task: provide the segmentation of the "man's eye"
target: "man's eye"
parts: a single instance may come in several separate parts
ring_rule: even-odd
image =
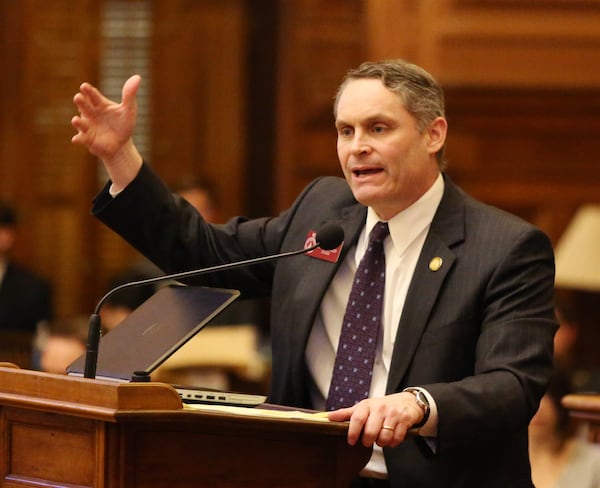
[[[342,136],[346,137],[351,136],[353,132],[351,128],[347,128],[341,128],[338,132],[340,136]]]
[[[373,130],[374,133],[381,133],[385,132],[385,127],[383,126],[374,126],[372,130]]]

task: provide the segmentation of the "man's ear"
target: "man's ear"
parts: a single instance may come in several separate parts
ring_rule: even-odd
[[[441,117],[437,117],[430,125],[428,129],[428,147],[431,154],[435,154],[444,146],[446,137],[447,129],[448,124],[445,118]]]

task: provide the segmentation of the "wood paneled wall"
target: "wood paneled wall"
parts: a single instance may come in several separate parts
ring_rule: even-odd
[[[600,171],[596,162],[600,154],[598,112],[600,105],[600,2],[588,0],[487,0],[382,0],[377,2],[366,2],[368,24],[369,56],[374,58],[403,57],[423,66],[435,75],[446,89],[449,130],[448,150],[449,174],[468,191],[478,198],[516,213],[540,226],[556,241],[578,205],[600,200]]]
[[[142,156],[172,188],[187,180],[197,179],[209,182],[215,188],[222,206],[221,215],[232,216],[243,212],[246,197],[245,182],[247,170],[246,110],[248,19],[244,0],[204,0],[200,2],[185,0],[151,1],[153,22],[151,46],[151,78],[142,82],[151,84],[151,152]],[[101,226],[95,259],[101,262],[95,296],[99,297],[112,276],[136,262],[142,262],[142,256],[111,231]]]
[[[364,10],[361,0],[347,0],[343,2],[328,2],[324,0],[292,0],[281,2],[277,80],[277,98],[275,183],[276,195],[275,205],[278,211],[286,208],[299,193],[304,186],[315,177],[327,174],[341,175],[336,154],[336,135],[333,116],[333,98],[344,73],[350,68],[360,63],[366,52],[364,40],[363,20]]]
[[[2,67],[0,98],[1,113],[0,138],[0,196],[14,203],[18,209],[21,221],[17,253],[18,259],[52,280],[55,291],[55,309],[65,315],[74,313],[87,304],[88,290],[96,270],[93,223],[89,215],[89,197],[95,188],[94,171],[83,151],[74,150],[69,141],[73,133],[69,123],[74,111],[72,97],[81,82],[95,72],[96,49],[97,1],[85,0],[73,3],[68,0],[47,1],[0,1],[0,29],[1,33],[0,60]]]
[[[54,290],[56,316],[61,317],[90,313],[113,275],[140,258],[139,254],[90,216],[90,201],[104,181],[98,180],[97,162],[86,150],[69,142],[74,132],[69,122],[75,111],[72,98],[83,80],[98,84],[102,44],[100,27],[103,2],[58,0],[51,2],[40,0],[0,0],[0,61],[3,73],[0,88],[0,196],[14,203],[20,211],[22,224],[16,258],[51,280]],[[154,2],[153,70],[152,83],[153,151],[145,156],[166,181],[175,185],[181,178],[195,176],[214,182],[221,194],[225,216],[243,213],[246,196],[244,181],[246,174],[246,108],[248,17],[244,0],[202,1],[171,0]]]
[[[152,104],[152,164],[170,184],[175,184],[187,175],[196,175],[213,182],[222,199],[224,215],[232,215],[241,212],[244,200],[243,182],[247,173],[245,164],[247,147],[245,124],[246,120],[247,92],[246,51],[248,31],[245,1],[239,0],[205,0],[198,2],[182,0],[154,3],[155,29],[153,39],[153,91],[156,95]]]
[[[403,58],[422,65],[435,75],[446,90],[449,131],[448,149],[449,175],[474,196],[515,213],[540,226],[556,241],[580,203],[600,200],[600,172],[597,163],[600,128],[597,115],[600,102],[600,5],[597,1],[541,0],[389,0],[345,2],[337,5],[315,0],[287,1],[282,15],[279,72],[277,178],[277,208],[284,208],[309,180],[321,174],[338,174],[331,109],[332,97],[345,70],[365,59]]]
[[[556,241],[579,203],[600,200],[599,136],[598,111],[600,104],[600,4],[594,0],[347,0],[338,3],[321,0],[202,0],[155,0],[154,9],[152,88],[152,153],[146,156],[170,184],[192,172],[217,184],[227,214],[277,212],[286,207],[309,180],[322,174],[339,174],[331,101],[344,72],[367,58],[404,57],[429,69],[446,88],[450,133],[447,151],[450,175],[476,197],[519,214],[541,226]],[[89,202],[98,187],[96,163],[82,148],[71,146],[72,97],[82,80],[98,80],[100,40],[98,30],[100,1],[0,0],[0,103],[0,196],[17,201],[25,221],[19,257],[54,281],[59,315],[89,313],[111,273],[137,257],[135,252],[89,217]]]

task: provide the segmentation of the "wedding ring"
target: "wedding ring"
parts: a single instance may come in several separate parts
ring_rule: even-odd
[[[381,429],[382,430],[388,430],[392,432],[396,431],[395,430],[395,428],[391,426],[387,425],[383,425]]]

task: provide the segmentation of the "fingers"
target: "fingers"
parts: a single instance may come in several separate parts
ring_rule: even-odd
[[[349,420],[347,439],[350,445],[354,445],[360,441],[364,446],[369,447],[376,444],[382,447],[386,446],[395,447],[404,441],[410,428],[418,419],[420,413],[411,396],[404,393],[379,398],[367,399],[360,402],[353,407],[337,410],[328,414],[329,419],[335,421]]]
[[[98,89],[89,83],[85,82],[80,87],[80,92],[74,97],[77,98],[79,94],[81,96],[81,100],[90,109],[94,107],[105,103],[109,101]],[[74,100],[77,105],[77,100],[74,99]]]
[[[384,422],[390,422],[390,423],[384,423],[381,427],[377,436],[375,443],[381,447],[386,446],[391,446],[396,440],[396,430],[399,430],[397,424],[395,425],[391,424],[391,423],[391,421],[384,420]]]
[[[89,125],[86,120],[79,116],[74,116],[71,120],[71,124],[78,132],[73,136],[71,140],[73,143],[85,145],[87,140],[87,132],[89,128]]]
[[[136,94],[141,82],[141,77],[135,74],[124,83],[122,91],[123,102],[118,103],[107,98],[95,87],[89,83],[82,83],[78,92],[74,95],[73,100],[79,113],[71,119],[71,123],[77,132],[71,139],[72,143],[84,145],[88,148],[89,152],[102,159],[105,164],[109,164],[131,141],[137,118],[137,111]]]
[[[376,442],[380,445],[378,441],[381,440],[382,442],[392,438],[399,421],[394,414],[393,410],[388,408],[388,406],[381,401],[364,401],[361,407],[361,417],[365,419],[362,426],[362,443],[366,446],[371,446]],[[357,422],[356,431],[360,428]],[[382,428],[386,425],[386,429]]]
[[[107,106],[111,101],[102,95],[97,89],[88,83],[83,83],[80,88],[80,91],[73,96],[73,101],[80,115],[80,118],[92,118],[98,115],[103,107]],[[72,120],[72,126],[73,124],[73,118]]]
[[[355,409],[353,406],[348,408],[344,408],[328,412],[328,419],[332,421],[344,421],[349,420],[353,413]]]
[[[137,75],[133,75],[127,80],[123,86],[122,91],[122,104],[126,106],[136,106],[136,98],[137,92],[141,83],[141,76]]]
[[[93,109],[92,102],[91,104],[90,98],[85,95],[80,91],[73,97],[73,101],[77,108],[80,114],[85,114],[90,113]]]
[[[74,97],[73,100],[79,111],[82,115],[86,114],[88,115],[94,113],[103,106],[110,104],[115,104],[111,100],[107,98],[95,87],[89,83],[86,82],[81,84],[79,91]],[[124,84],[122,90],[122,100],[121,104],[126,107],[136,107],[136,98],[137,92],[141,83],[141,77],[138,75],[132,75]]]
[[[404,425],[400,423],[392,424],[393,421],[385,420],[381,428],[375,441],[375,443],[381,447],[387,446],[391,447],[395,447],[402,443],[405,439],[408,431]]]
[[[377,418],[370,410],[370,404],[368,400],[363,400],[354,406],[333,411],[328,413],[328,419],[332,421],[349,421],[347,438],[349,445],[354,445],[360,440],[362,435],[362,443],[367,447],[372,445],[378,436],[373,434],[378,432],[377,426]]]
[[[408,428],[405,420],[393,409],[386,410],[382,411],[371,411],[368,420],[365,422],[362,433],[362,444],[368,447],[376,444],[382,447],[386,446],[395,447],[404,441]]]
[[[366,446],[371,446],[375,442],[371,433],[373,424],[375,421],[374,416],[370,415],[369,403],[363,400],[356,405],[353,413],[350,419],[347,438],[350,445],[355,445],[361,438],[361,432],[362,434],[362,443]],[[366,438],[365,437],[365,432],[369,432]]]

